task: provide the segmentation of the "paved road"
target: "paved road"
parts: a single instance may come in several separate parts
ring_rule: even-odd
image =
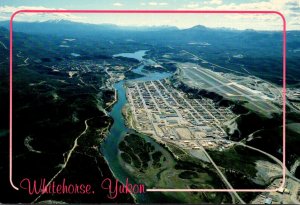
[[[233,143],[238,145],[243,146],[250,149],[254,150],[263,154],[269,157],[270,158],[282,167],[283,167],[283,163],[278,159],[272,155],[264,151],[251,146],[245,144],[240,142],[230,141],[232,140],[217,139],[213,139],[215,140],[209,140],[212,141],[225,141]],[[285,175],[300,183],[300,179],[296,178],[285,166]],[[278,175],[279,178],[279,176],[283,176],[282,175]],[[278,177],[277,176],[273,176],[276,177]]]
[[[61,165],[61,169],[56,173],[48,183],[46,186],[47,187],[53,182],[60,173],[64,170],[68,163],[70,158],[72,155],[75,149],[78,145],[78,140],[81,136],[85,134],[88,128],[89,127],[87,123],[88,121],[89,120],[93,118],[88,118],[90,119],[86,119],[84,123],[85,123],[85,128],[83,132],[74,140],[73,146],[69,151],[67,156],[64,162],[65,163]],[[36,201],[44,194],[41,194],[32,202],[34,203],[38,202]]]
[[[8,49],[5,44],[1,41],[0,40],[0,44],[4,47],[4,49],[8,50]]]
[[[229,193],[234,195],[239,201],[240,203],[245,204],[246,204],[243,200],[237,193],[237,192],[234,191],[234,189],[227,179],[222,172],[218,167],[210,156],[202,146],[198,143],[200,146],[202,150],[205,154],[206,156],[210,161],[217,171],[222,180],[229,189],[232,189],[231,193],[230,191]]]
[[[283,163],[278,159],[272,155],[259,149],[246,145],[242,143],[236,143],[242,146],[246,147],[259,152],[263,154],[264,154],[272,159],[276,162],[282,167],[283,167]],[[300,180],[291,174],[289,170],[285,167],[285,176],[287,176],[291,178],[300,183]]]

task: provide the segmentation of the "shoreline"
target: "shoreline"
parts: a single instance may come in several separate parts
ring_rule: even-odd
[[[114,88],[113,87],[114,91],[114,99],[111,103],[110,101],[109,103],[104,109],[106,110],[107,108],[110,113],[111,109],[115,104],[116,102],[117,104],[118,98],[118,94],[116,89]]]
[[[115,174],[109,165],[109,163],[106,157],[101,150],[102,144],[106,139],[107,138],[109,133],[110,133],[110,129],[111,129],[114,123],[114,119],[111,117],[110,113],[112,109],[112,108],[118,101],[118,93],[116,88],[114,88],[114,100],[104,109],[109,109],[108,117],[111,118],[112,122],[106,127],[107,129],[105,136],[101,141],[99,145],[100,145],[100,149],[99,152],[103,158],[111,173],[114,179],[117,179],[119,182],[120,183],[125,186],[125,183],[120,180]],[[133,199],[134,203],[136,204],[138,203],[138,199],[137,198],[134,194],[130,193],[130,195]],[[121,82],[119,81],[115,83],[114,84]]]
[[[125,185],[120,179],[116,177],[115,173],[114,173],[109,165],[107,160],[105,156],[103,154],[102,156],[105,161],[105,162],[107,165],[114,179],[116,179],[120,182],[118,183],[121,183],[124,187]],[[134,194],[130,193],[129,192],[129,196],[130,194],[133,199],[135,205],[136,204],[138,203],[137,198]]]

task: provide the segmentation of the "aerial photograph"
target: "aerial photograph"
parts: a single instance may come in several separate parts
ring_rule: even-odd
[[[47,204],[108,204],[112,203],[129,204],[169,203],[178,204],[300,204],[300,0],[180,0],[113,0],[107,1],[53,0],[1,0],[0,7],[0,204],[30,203]]]

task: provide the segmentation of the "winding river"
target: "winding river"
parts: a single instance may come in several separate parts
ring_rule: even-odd
[[[111,111],[109,115],[113,118],[114,122],[106,139],[101,145],[101,150],[112,172],[117,179],[123,183],[128,179],[130,183],[137,183],[124,168],[121,163],[119,155],[118,145],[124,134],[130,129],[126,126],[124,118],[122,114],[122,110],[123,106],[127,103],[126,92],[124,86],[124,82],[135,81],[143,81],[158,80],[166,78],[172,75],[172,73],[166,72],[143,72],[143,67],[149,64],[149,60],[145,59],[144,57],[147,51],[148,50],[141,50],[134,53],[123,53],[114,55],[114,57],[118,57],[118,56],[137,59],[141,62],[141,65],[131,71],[144,76],[133,79],[125,79],[114,84],[114,88],[116,89],[118,98]],[[142,195],[140,194],[135,196],[138,203],[139,202],[150,202],[152,201],[149,196],[151,194],[147,193]],[[145,140],[150,141],[158,146],[160,146],[153,140],[145,136]]]

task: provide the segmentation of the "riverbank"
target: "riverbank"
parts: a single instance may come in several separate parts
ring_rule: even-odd
[[[147,188],[167,189],[178,188],[184,189],[187,188],[195,189],[200,188],[218,188],[222,187],[222,183],[213,171],[208,164],[204,164],[190,158],[186,160],[176,159],[169,150],[166,150],[164,146],[159,145],[156,141],[142,134],[131,131],[129,131],[119,145],[123,167],[139,182],[144,183]],[[165,202],[198,203],[230,203],[231,198],[228,193],[197,193],[197,194],[190,192],[167,193],[161,192],[163,193],[156,193],[162,195],[160,199],[155,197],[151,198],[153,203],[160,202],[164,197]]]
[[[140,62],[140,65],[130,71],[136,74],[134,79],[128,78],[115,83],[113,86],[117,93],[116,101],[113,105],[109,114],[109,115],[113,120],[113,124],[108,135],[105,139],[101,144],[101,151],[115,177],[121,182],[124,183],[126,179],[129,179],[130,183],[136,183],[135,177],[131,174],[133,173],[128,173],[122,165],[122,163],[118,154],[119,150],[118,146],[120,141],[125,134],[134,126],[129,124],[128,123],[128,119],[125,119],[127,115],[124,112],[126,111],[124,107],[127,103],[126,92],[124,87],[124,83],[126,82],[139,80],[140,81],[145,81],[157,79],[161,79],[167,77],[171,75],[171,73],[143,73],[142,71],[145,62],[142,57],[146,54],[146,50],[141,52],[136,52],[137,58]],[[149,197],[150,193],[147,193],[142,196],[136,196],[137,202],[152,202],[152,197]]]
[[[134,198],[130,194],[124,195],[120,195],[114,199],[109,199],[109,191],[101,188],[101,182],[107,178],[111,179],[112,181],[118,179],[114,175],[107,162],[98,148],[98,144],[105,139],[108,130],[112,124],[111,119],[105,115],[97,117],[91,118],[85,121],[85,129],[76,140],[72,149],[59,174],[55,177],[54,181],[60,181],[64,179],[73,184],[90,184],[96,194],[92,195],[70,195],[70,197],[59,195],[47,196],[49,195],[41,195],[36,202],[42,202],[50,200],[59,201],[63,201],[69,203],[79,203],[83,201],[87,203],[104,203],[131,203],[135,202]]]
[[[110,110],[112,107],[117,101],[118,97],[117,91],[118,90],[114,89],[114,100],[112,102],[106,103],[106,107],[103,109],[107,110]]]

